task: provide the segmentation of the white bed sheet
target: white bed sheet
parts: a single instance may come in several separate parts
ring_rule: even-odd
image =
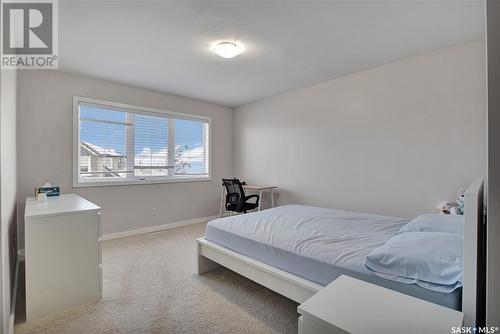
[[[461,299],[461,290],[446,294],[425,289],[413,284],[400,283],[376,276],[364,266],[365,258],[372,250],[382,245],[397,233],[401,227],[410,221],[406,219],[299,205],[288,205],[257,212],[216,219],[207,224],[206,239],[237,252],[291,273],[323,285],[327,285],[339,276],[344,274],[445,306],[456,309],[460,309]]]
[[[328,263],[333,263],[349,268],[356,269],[364,265],[365,257],[374,249],[382,245],[399,231],[402,226],[410,221],[404,219],[314,207],[299,205],[287,205],[267,210],[214,220],[209,223],[209,227],[219,229],[274,247],[302,256],[311,258]],[[207,237],[210,241],[210,229],[207,229]]]

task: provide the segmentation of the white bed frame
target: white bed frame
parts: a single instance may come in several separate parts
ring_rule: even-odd
[[[299,303],[303,302],[320,290],[323,286],[248,257],[211,242],[200,237],[197,241],[197,273],[202,274],[221,267],[225,267],[266,287]],[[477,179],[468,188],[465,194],[464,241],[464,276],[462,302],[462,310],[464,314],[464,325],[469,326],[475,325],[476,319],[476,302],[478,230],[479,224],[483,224],[483,179]]]
[[[468,188],[465,193],[464,224],[464,243],[463,247],[464,255],[464,271],[462,295],[462,311],[464,314],[464,325],[474,327],[476,326],[478,303],[477,297],[478,291],[477,287],[478,275],[478,251],[481,227],[485,222],[484,218],[483,195],[483,178],[474,181]],[[478,302],[485,302],[480,300]]]

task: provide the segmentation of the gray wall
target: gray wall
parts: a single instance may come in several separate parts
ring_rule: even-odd
[[[467,185],[477,177],[485,175],[486,166],[485,54],[483,41],[477,41],[374,68],[348,76],[284,94],[237,108],[234,118],[235,144],[235,174],[253,183],[276,184],[281,188],[279,204],[298,203],[405,217],[412,217],[422,212],[432,212],[441,200],[455,199],[458,188]]]
[[[232,174],[232,109],[195,100],[61,72],[50,71],[21,71],[19,78],[19,124],[18,161],[20,178],[19,183],[19,202],[25,201],[25,197],[33,194],[35,186],[48,182],[62,187],[62,193],[74,192],[103,207],[102,223],[103,233],[111,233],[203,217],[217,214],[220,189],[220,177]],[[179,112],[208,116],[212,117],[212,160],[213,182],[197,182],[87,188],[72,188],[72,98],[75,95]],[[153,216],[153,207],[159,208],[157,216]],[[20,243],[23,234],[20,230]]]
[[[1,257],[1,287],[2,313],[0,329],[5,333],[8,333],[10,320],[12,295],[12,291],[14,283],[16,252],[16,236],[17,214],[16,206],[17,194],[16,138],[17,78],[17,71],[11,70],[0,70],[0,78],[0,181],[0,217],[1,227],[0,231]]]
[[[500,326],[500,289],[499,285],[500,279],[500,167],[500,2],[496,0],[489,0],[487,3],[487,34],[488,56],[488,168],[487,206],[488,208],[487,215],[487,324],[490,326]]]

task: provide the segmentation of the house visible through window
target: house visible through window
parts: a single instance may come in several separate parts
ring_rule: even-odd
[[[166,182],[180,180],[201,180],[210,178],[209,153],[210,119],[198,116],[174,113],[83,98],[75,97],[75,118],[75,153],[74,180],[75,186],[94,185],[107,185],[111,183],[137,183]]]

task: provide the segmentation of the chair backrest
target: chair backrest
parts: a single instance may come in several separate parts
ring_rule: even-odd
[[[239,205],[241,202],[245,197],[244,189],[243,188],[241,183],[237,178],[229,179],[224,179],[223,177],[222,181],[226,189],[226,204]]]

